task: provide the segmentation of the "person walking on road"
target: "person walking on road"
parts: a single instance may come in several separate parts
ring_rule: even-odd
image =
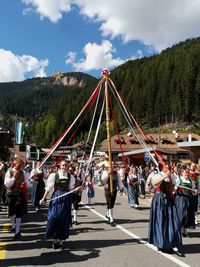
[[[20,158],[16,158],[13,163],[13,167],[9,168],[6,173],[5,176],[5,181],[4,183],[7,189],[8,212],[8,213],[10,217],[12,227],[11,232],[15,234],[14,238],[17,239],[21,238],[20,228],[21,224],[22,217],[24,210],[25,203],[27,202],[27,189],[30,185],[29,174],[24,171],[23,170],[24,163],[22,159]]]
[[[115,226],[115,223],[113,219],[113,210],[115,203],[117,194],[117,190],[119,189],[121,194],[123,193],[123,185],[118,173],[117,170],[114,169],[112,174],[113,186],[113,192],[111,192],[110,183],[110,172],[113,170],[110,170],[106,169],[102,174],[102,179],[104,187],[105,196],[107,205],[107,211],[106,218],[109,219],[110,223],[111,226]]]
[[[188,235],[187,230],[189,228],[195,229],[195,216],[193,198],[193,192],[195,192],[195,186],[194,182],[190,179],[189,175],[189,171],[186,166],[182,169],[179,181],[177,179],[176,184],[177,190],[175,195],[175,203],[177,210],[182,229],[182,234],[184,238]]]
[[[137,208],[139,207],[139,183],[137,171],[135,166],[131,166],[128,175],[128,202],[130,206],[130,207]]]
[[[77,216],[78,211],[79,207],[79,204],[81,201],[82,190],[81,189],[77,191],[76,191],[71,194],[73,210],[73,224],[78,225]],[[78,170],[76,173],[76,169],[72,164],[69,168],[69,170],[70,174],[74,176],[75,180],[75,188],[79,187],[83,185],[83,182],[79,174],[79,177],[78,174]]]
[[[174,186],[171,174],[170,173],[169,165],[165,165],[162,171],[154,175],[152,181],[153,185],[156,187],[156,191],[152,200],[150,213],[150,217],[148,238],[148,242],[156,246],[158,250],[164,253],[175,253],[180,256],[185,256],[180,252],[180,248],[182,244],[181,227],[176,208],[174,202],[173,190]]]
[[[44,171],[43,170],[38,168],[40,166],[40,162],[39,160],[36,164],[36,168],[31,171],[31,175],[30,176],[32,184],[32,204],[36,211],[37,212],[38,212],[40,207],[39,202],[42,197],[43,197],[45,190],[44,173]]]
[[[73,175],[69,173],[69,162],[63,159],[60,163],[60,169],[56,172],[49,175],[45,192],[43,197],[40,201],[40,206],[44,202],[47,196],[52,189],[54,189],[50,202],[48,211],[47,220],[46,232],[45,237],[48,238],[52,237],[54,239],[53,244],[53,249],[64,249],[63,241],[69,238],[69,229],[72,224],[71,211],[71,193],[64,196],[61,196],[74,189],[75,185],[75,179]]]

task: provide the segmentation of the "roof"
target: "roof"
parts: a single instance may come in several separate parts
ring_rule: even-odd
[[[142,154],[146,152],[146,149],[136,149],[138,150],[134,150],[127,152],[125,152],[123,153],[125,156],[138,154]],[[152,152],[153,150],[153,148],[149,147],[146,148],[150,151],[148,152]],[[122,154],[121,152],[118,156],[122,156]]]
[[[187,148],[194,147],[200,147],[200,141],[192,141],[188,142],[178,142],[177,145],[179,147]]]
[[[186,151],[184,148],[185,147],[177,146],[177,141],[181,140],[186,141],[189,139],[188,133],[180,133],[178,137],[176,139],[174,134],[162,133],[155,133],[153,134],[146,134],[146,137],[145,142],[149,147],[154,146],[156,146],[160,150],[164,149],[165,150],[169,150],[173,153],[181,152]],[[120,137],[123,151],[126,152],[141,149],[143,148],[135,136],[127,136],[127,134],[120,135]],[[111,145],[112,151],[119,152],[120,154],[121,150],[120,147],[120,143],[116,134],[115,136],[111,137]],[[108,149],[107,144],[107,140],[106,139],[101,143],[100,150],[103,151],[107,151]],[[192,140],[195,140],[192,142],[200,142],[200,136],[196,134],[192,133],[191,136]],[[141,135],[139,135],[139,139],[142,139]],[[183,143],[185,142],[180,142]]]
[[[89,143],[84,142],[86,141],[82,141],[80,142],[79,142],[73,145],[72,147],[75,148],[83,148],[88,147],[86,148],[90,148],[93,146]]]
[[[51,155],[55,157],[59,157],[60,155],[61,154],[57,151],[54,151]],[[47,154],[49,154],[51,150],[52,149],[45,148],[40,149]]]

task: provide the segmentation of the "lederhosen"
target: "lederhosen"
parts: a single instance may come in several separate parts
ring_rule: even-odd
[[[117,174],[118,175],[116,171],[114,171],[113,174],[113,191],[111,194],[110,189],[110,176],[108,177],[105,185],[104,186],[105,197],[106,199],[107,205],[107,209],[112,209],[114,206],[116,200],[117,192],[118,178]]]
[[[78,205],[81,201],[81,192],[75,192],[71,194],[73,206],[74,208],[74,210],[78,210]],[[75,188],[76,188],[82,185],[83,182],[82,181],[78,179],[77,175],[74,175],[75,181]]]
[[[16,218],[21,218],[23,213],[24,213],[24,204],[26,200],[25,192],[26,190],[26,185],[24,181],[24,174],[22,170],[20,170],[20,177],[16,180],[11,188],[7,190],[8,211],[9,216],[17,215],[16,216]],[[13,176],[13,172],[12,168],[8,169],[8,170],[10,173],[11,179]]]
[[[34,207],[38,207],[39,205],[40,198],[41,200],[43,196],[45,191],[45,184],[43,178],[44,175],[43,170],[41,173],[37,173],[37,175],[36,173],[37,179],[33,179],[35,180],[33,181],[37,183],[35,191],[33,195],[32,203]]]

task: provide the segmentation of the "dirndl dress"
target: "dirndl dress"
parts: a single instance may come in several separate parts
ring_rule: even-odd
[[[94,198],[95,194],[94,187],[93,188],[93,183],[89,182],[88,181],[87,188],[87,197],[90,198]]]
[[[54,198],[58,197],[68,192],[70,190],[65,188],[69,187],[67,186],[61,187],[58,185],[56,189],[54,191],[51,198],[55,200],[50,201],[47,218],[48,217],[47,221],[46,232],[45,237],[47,238],[51,237],[55,239],[66,240],[69,236],[69,231],[71,224],[72,226],[71,209],[71,194],[55,199]],[[61,185],[61,180],[56,179],[60,183]],[[69,184],[69,181],[67,181],[67,184]]]
[[[175,198],[175,203],[177,210],[178,215],[181,226],[194,229],[195,227],[195,215],[193,199],[192,191],[184,188],[179,187],[181,188],[178,188]],[[187,188],[192,188],[192,181],[188,180],[190,181],[188,183],[184,183],[180,176],[180,186],[189,187]]]
[[[181,227],[177,212],[171,192],[170,193],[171,182],[163,181],[160,186],[156,188],[156,191],[152,200],[151,208],[150,213],[150,220],[149,225],[148,242],[154,245],[160,249],[168,249],[176,247],[179,248],[182,244]]]
[[[129,205],[139,205],[139,201],[138,199],[139,195],[139,191],[138,180],[137,178],[135,179],[130,179],[129,183],[128,184],[128,201]]]

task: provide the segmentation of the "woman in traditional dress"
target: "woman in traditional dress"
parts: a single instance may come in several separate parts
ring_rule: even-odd
[[[138,176],[136,168],[137,167],[131,166],[128,175],[128,202],[131,207],[138,208],[139,204],[138,195],[139,197],[139,185]]]
[[[184,256],[179,250],[182,244],[181,227],[176,208],[174,204],[173,190],[174,186],[173,182],[168,165],[166,165],[161,172],[154,175],[152,181],[153,185],[156,187],[156,191],[152,200],[151,207],[150,215],[149,230],[148,239],[149,243],[155,245],[159,251],[166,253],[175,253],[175,250],[172,248],[176,248],[176,253],[180,256]]]
[[[88,204],[91,204],[92,197],[93,199],[95,195],[94,185],[92,179],[93,181],[93,178],[90,174],[87,178],[86,185],[86,191],[88,202]]]
[[[58,248],[63,249],[63,240],[66,240],[69,236],[69,229],[72,223],[71,216],[71,193],[64,196],[61,196],[74,189],[75,184],[75,180],[73,175],[69,173],[68,168],[68,161],[64,160],[60,162],[60,169],[56,173],[51,173],[47,181],[47,186],[43,197],[40,201],[40,204],[45,200],[49,192],[54,188],[54,191],[51,198],[48,211],[48,215],[45,238],[54,237],[53,248],[57,250]]]
[[[197,167],[196,163],[192,162],[191,162],[189,174],[190,179],[192,180],[195,186],[195,192],[197,193],[193,193],[193,200],[195,215],[195,222],[196,226],[198,224],[197,220],[198,214],[198,191],[200,187],[199,173],[197,171]]]
[[[183,237],[187,237],[187,228],[191,228],[194,229],[195,227],[195,215],[193,199],[193,193],[195,190],[195,186],[194,182],[190,179],[189,174],[189,170],[185,167],[184,167],[181,173],[179,181],[177,179],[176,184],[177,190],[176,192],[175,203],[177,210],[182,229],[182,233]]]

